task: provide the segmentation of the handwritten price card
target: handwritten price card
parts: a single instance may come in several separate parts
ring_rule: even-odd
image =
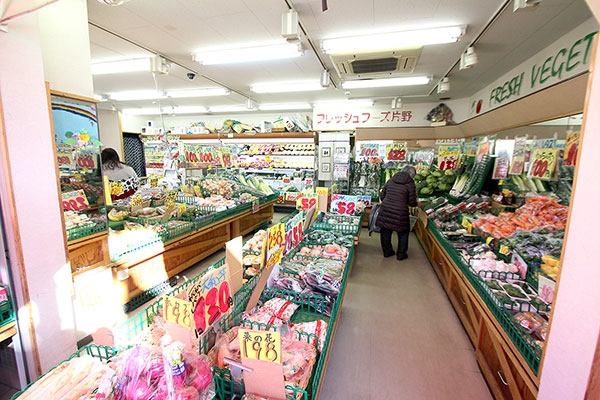
[[[358,196],[353,196],[334,194],[331,201],[331,207],[330,211],[333,213],[349,215],[355,215],[356,211],[356,207],[358,202]]]
[[[364,204],[365,204],[365,207],[367,207],[371,206],[372,200],[371,196],[365,195],[363,196],[357,196],[358,200]]]
[[[139,207],[143,205],[143,196],[133,196],[131,200],[131,206],[134,207]]]
[[[379,155],[379,144],[368,143],[364,143],[360,145],[360,157],[368,158],[373,157],[378,157]]]
[[[168,205],[175,202],[177,196],[177,192],[176,190],[172,190],[167,192],[165,200],[165,205]]]
[[[191,328],[194,321],[193,316],[193,306],[191,302],[187,301],[171,296],[163,295],[163,318],[167,321],[187,328]]]
[[[110,185],[110,194],[113,195],[119,195],[123,193],[123,183],[121,182],[111,182]]]
[[[253,201],[252,199],[252,213],[257,213],[259,210],[259,203],[258,199],[254,199]]]
[[[63,152],[57,151],[57,162],[59,166],[69,166],[71,165],[73,160],[72,153],[70,152]]]
[[[158,187],[159,177],[158,175],[153,175],[149,177],[150,186],[151,188],[155,188]]]
[[[287,222],[285,226],[285,253],[289,252],[301,242],[303,238],[303,214],[304,213],[300,212]]]
[[[78,167],[83,168],[91,169],[96,168],[97,164],[96,163],[96,157],[94,154],[86,153],[79,153],[78,155],[77,153],[76,163]]]
[[[304,210],[309,209],[316,205],[318,200],[319,195],[315,193],[310,193],[308,194],[304,194],[302,198],[298,198],[296,202],[296,208],[299,209]]]
[[[271,258],[271,257],[277,250],[285,245],[285,228],[284,224],[280,223],[268,229],[267,236],[267,259]]]
[[[580,136],[580,132],[572,132],[567,135],[564,156],[564,166],[575,166],[577,157],[578,147]]]
[[[528,174],[528,178],[535,178],[545,180],[551,180],[555,178],[558,159],[558,150],[554,149],[536,149],[533,153]]]
[[[233,301],[230,289],[228,265],[223,265],[222,267],[208,271],[207,273],[203,275],[199,282],[192,286],[188,291],[188,298],[191,303],[195,305],[193,315],[197,335],[201,334],[224,314],[228,312],[233,305]]]
[[[527,142],[526,137],[517,137],[515,140],[515,146],[512,158],[512,160],[509,172],[510,175],[518,175],[522,174],[524,169],[524,165],[526,160]]]
[[[460,154],[460,146],[456,145],[445,145],[439,147],[438,158],[438,169],[442,171],[447,170],[455,170],[458,166],[458,162]]]
[[[405,161],[407,152],[407,143],[392,143],[386,145],[386,156],[388,161]]]
[[[81,211],[87,209],[89,205],[87,198],[83,190],[78,190],[76,191],[68,192],[62,194],[62,201],[64,210],[73,211]]]
[[[487,142],[481,143],[478,148],[476,160],[479,161],[481,161],[482,160],[484,156],[489,154],[490,147],[490,143],[489,141]]]
[[[239,329],[238,335],[241,357],[276,363],[281,363],[281,340],[279,332],[257,331],[243,329]]]

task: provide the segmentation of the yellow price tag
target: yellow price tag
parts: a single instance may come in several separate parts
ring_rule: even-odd
[[[466,228],[468,232],[468,233],[472,233],[472,225],[468,219],[467,217],[463,217],[462,224],[462,226]]]
[[[328,196],[328,188],[326,187],[317,187],[316,190],[317,195],[322,196]]]
[[[177,213],[180,214],[184,213],[187,209],[187,207],[185,203],[177,203]]]
[[[194,189],[194,194],[195,192],[196,197],[202,197],[202,192],[200,186],[196,185],[192,188]]]
[[[489,236],[491,237],[487,237],[486,240],[486,245],[488,245],[493,241],[493,237]]]
[[[318,200],[319,195],[315,193],[310,193],[308,194],[304,194],[300,199],[299,197],[296,201],[296,208],[299,209],[306,210],[304,209],[309,209],[316,205]]]
[[[270,155],[266,155],[265,157],[265,161],[268,163],[272,162],[271,161],[271,157]]]
[[[194,308],[191,302],[182,300],[176,297],[164,295],[163,298],[163,318],[167,321],[187,328],[191,328],[194,320],[193,317]]]
[[[241,357],[276,363],[281,363],[281,340],[279,332],[261,331],[248,330],[244,329],[239,329],[238,335]]]
[[[158,186],[159,177],[158,175],[154,175],[149,178],[150,183],[150,187],[153,188],[154,188]]]
[[[143,196],[133,196],[131,202],[131,206],[133,207],[142,206],[143,204]]]
[[[177,195],[177,191],[176,190],[172,190],[167,192],[165,200],[165,204],[168,205],[171,203],[174,203]]]
[[[123,193],[123,183],[121,182],[111,182],[110,185],[110,191],[111,195],[119,195]]]
[[[535,178],[545,180],[550,180],[555,178],[556,174],[558,159],[558,150],[554,149],[536,149],[533,153],[528,174],[528,178]]]
[[[509,249],[508,246],[504,245],[501,245],[499,250],[500,254],[507,255],[509,253]]]
[[[175,209],[176,203],[174,202],[170,202],[172,203],[167,204],[166,208],[166,212],[171,212]]]

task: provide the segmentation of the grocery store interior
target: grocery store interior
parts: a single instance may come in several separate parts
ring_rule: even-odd
[[[600,107],[599,2],[590,0],[226,0],[0,0],[0,258],[0,399],[210,400],[517,399],[529,400],[600,399],[600,268],[595,227],[600,225],[597,154],[600,143]]]

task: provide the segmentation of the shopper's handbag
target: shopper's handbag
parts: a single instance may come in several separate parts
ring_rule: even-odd
[[[369,216],[369,236],[371,236],[372,232],[374,232],[379,233],[381,229],[376,224],[377,218],[378,216],[381,203],[376,203],[372,208],[371,212]]]

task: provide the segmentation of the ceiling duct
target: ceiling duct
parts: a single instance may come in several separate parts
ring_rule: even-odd
[[[417,63],[423,47],[412,47],[402,49],[363,53],[351,53],[330,55],[332,61],[341,79],[354,78],[391,77],[398,75],[403,75],[414,72]]]

